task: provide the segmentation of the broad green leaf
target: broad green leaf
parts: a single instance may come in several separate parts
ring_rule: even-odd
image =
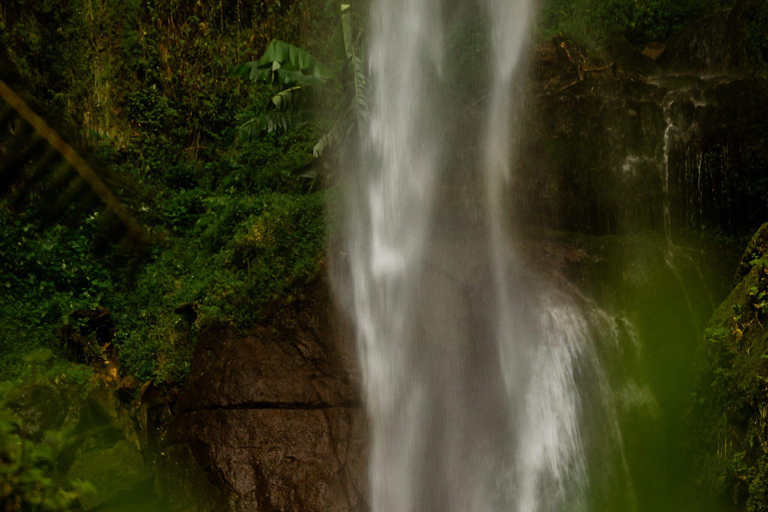
[[[270,45],[265,53],[259,61],[259,67],[270,66],[275,62],[280,63],[281,67],[287,69],[295,71],[303,71],[307,75],[319,78],[333,79],[334,75],[330,68],[329,68],[309,53],[299,48],[281,41],[275,40]]]
[[[355,102],[356,122],[359,132],[362,133],[363,128],[368,118],[368,103],[366,87],[366,79],[363,62],[356,54],[355,44],[353,40],[350,8],[350,4],[341,4],[342,25],[347,56],[351,63],[353,79]]]
[[[274,39],[260,60],[247,63],[239,66],[230,72],[229,76],[244,78],[259,82],[271,82],[275,79],[281,83],[296,83],[300,80],[309,79],[314,80],[316,84],[322,84],[335,78],[333,71],[309,53],[299,48]]]

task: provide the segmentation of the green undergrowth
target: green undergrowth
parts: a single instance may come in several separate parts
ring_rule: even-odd
[[[64,331],[79,328],[76,312],[105,308],[112,313],[115,346],[119,349],[123,371],[144,380],[154,379],[161,382],[180,382],[187,373],[198,328],[215,323],[242,326],[265,320],[264,308],[274,302],[289,304],[293,292],[320,275],[325,239],[324,194],[290,192],[266,189],[257,192],[215,191],[197,188],[175,194],[158,205],[163,227],[171,234],[165,243],[151,247],[139,270],[128,283],[115,255],[94,253],[97,214],[73,229],[62,226],[44,227],[29,223],[22,217],[0,208],[0,308],[2,312],[0,334],[0,381],[23,375],[25,354],[46,347],[65,357],[68,351],[62,340]],[[76,365],[65,372],[78,371]]]
[[[124,510],[131,511],[170,510],[170,507],[158,507],[160,499],[152,489],[152,475],[145,459],[148,438],[139,430],[141,417],[147,419],[147,403],[137,403],[128,406],[123,382],[118,376],[101,373],[100,378],[79,382],[62,380],[62,376],[54,373],[59,363],[50,351],[41,350],[27,358],[28,372],[23,383],[0,383],[0,509],[9,512],[74,512],[88,510]]]
[[[0,487],[0,508],[7,512],[37,511],[56,512],[67,512],[82,510],[79,501],[95,491],[89,482],[77,479],[69,480],[65,478],[60,479],[55,476],[57,460],[66,443],[64,434],[57,432],[48,432],[39,439],[32,439],[24,433],[23,424],[19,417],[6,410],[0,409]]]
[[[187,230],[186,236],[165,247],[155,249],[154,260],[142,270],[131,293],[124,298],[125,302],[114,306],[119,328],[116,339],[125,369],[144,379],[152,378],[172,382],[181,381],[188,370],[196,333],[199,327],[223,323],[240,327],[265,319],[265,307],[273,303],[289,304],[292,293],[317,277],[321,269],[325,235],[323,194],[319,193],[303,195],[268,192],[255,195],[210,195],[201,197],[193,191],[177,197],[171,206],[185,212],[198,207],[204,211]]]

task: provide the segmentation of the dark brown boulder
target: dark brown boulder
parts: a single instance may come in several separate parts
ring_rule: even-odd
[[[215,493],[216,509],[231,511],[304,511],[343,512],[365,510],[366,463],[365,450],[367,438],[364,411],[361,406],[354,375],[355,361],[349,346],[349,333],[335,322],[329,294],[317,289],[297,308],[295,316],[280,326],[258,327],[245,336],[229,329],[209,330],[203,333],[196,349],[192,371],[175,407],[176,416],[169,428],[166,440],[166,453],[173,454],[186,453],[205,471],[207,493]]]

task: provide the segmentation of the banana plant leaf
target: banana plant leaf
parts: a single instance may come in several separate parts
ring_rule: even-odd
[[[299,48],[275,39],[270,45],[261,59],[240,65],[230,72],[229,76],[242,78],[257,82],[274,83],[285,85],[318,86],[336,78],[334,72],[328,67],[309,53]]]

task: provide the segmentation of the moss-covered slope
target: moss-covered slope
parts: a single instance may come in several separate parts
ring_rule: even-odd
[[[712,486],[729,496],[734,504],[751,512],[768,511],[768,253],[768,225],[764,225],[754,238],[746,252],[738,271],[739,282],[728,297],[716,311],[710,323],[705,342],[706,366],[703,373],[703,387],[696,405],[696,419],[703,426],[702,449],[706,454],[705,477],[707,486]]]

